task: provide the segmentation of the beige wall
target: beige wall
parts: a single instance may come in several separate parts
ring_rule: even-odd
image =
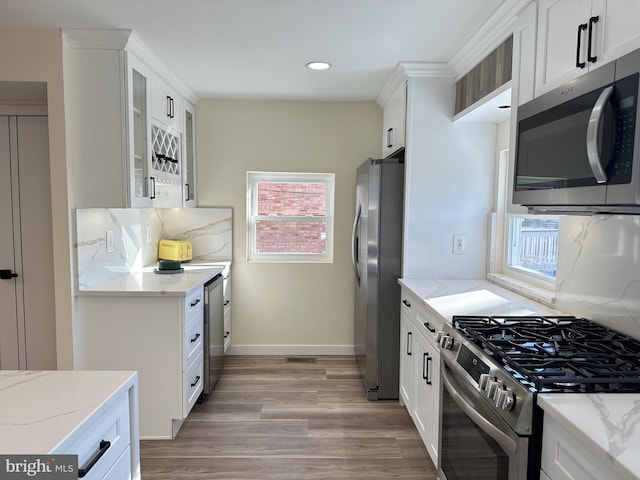
[[[73,367],[72,333],[72,286],[70,261],[69,206],[68,200],[63,83],[62,36],[60,30],[0,29],[0,81],[38,81],[47,83],[50,167],[51,175],[51,203],[53,226],[54,275],[55,282],[56,336],[58,369],[69,369]]]
[[[198,198],[200,207],[229,206],[233,208],[232,331],[232,353],[309,353],[313,354],[353,353],[353,278],[350,244],[355,192],[355,171],[358,165],[368,157],[379,157],[381,149],[382,111],[374,101],[353,103],[228,100],[207,99],[197,104]],[[246,258],[246,174],[248,170],[270,171],[333,172],[336,177],[334,262],[330,264],[247,263]]]

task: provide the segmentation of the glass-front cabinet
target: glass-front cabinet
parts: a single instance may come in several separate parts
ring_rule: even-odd
[[[148,116],[149,108],[149,80],[150,72],[148,68],[134,56],[130,54],[127,57],[128,80],[129,120],[129,147],[130,203],[131,207],[151,207],[155,188],[154,177],[150,175],[150,136]]]
[[[195,183],[196,179],[195,168],[195,119],[193,109],[189,106],[185,106],[184,117],[185,124],[184,129],[183,178],[183,186],[184,190],[183,203],[184,207],[196,207],[196,187]]]

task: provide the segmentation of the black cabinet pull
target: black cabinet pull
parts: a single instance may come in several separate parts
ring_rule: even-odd
[[[597,56],[592,55],[592,48],[594,24],[599,21],[599,16],[593,16],[589,19],[588,42],[588,46],[587,61],[594,63],[597,61]]]
[[[429,332],[434,333],[436,332],[436,329],[431,327],[429,322],[424,322],[424,326],[426,327]]]
[[[391,148],[393,145],[392,141],[391,140],[393,128],[389,128],[387,131],[387,148]]]
[[[580,62],[582,32],[586,30],[587,30],[587,25],[585,22],[584,24],[580,24],[578,27],[577,44],[576,63],[576,67],[581,68],[585,68],[586,64],[586,62]]]
[[[193,343],[202,335],[199,333],[198,333],[192,338],[191,338],[190,342]]]
[[[406,352],[408,356],[412,355],[411,348],[410,350],[411,344],[412,332],[407,332],[407,339]]]
[[[191,302],[190,305],[192,307],[193,307],[199,304],[201,300],[202,299],[198,298],[197,299]]]
[[[8,280],[19,276],[18,275],[17,273],[13,273],[10,269],[2,269],[4,270],[0,270],[0,279],[4,280]]]
[[[100,459],[107,451],[110,448],[111,444],[108,440],[101,440],[98,449],[94,455],[89,459],[87,463],[78,469],[78,477],[82,478],[87,475],[92,468]]]
[[[167,104],[166,107],[167,107],[167,111],[166,114],[168,118],[171,118],[171,98],[168,94],[166,97]]]
[[[424,354],[423,352],[423,361],[422,378],[427,381],[427,384],[429,384],[428,375],[428,368],[429,354],[425,352]]]
[[[156,197],[156,186],[155,177],[150,177],[151,184],[152,188],[151,190],[150,199],[155,199]]]
[[[190,188],[189,183],[185,183],[185,188],[186,192],[185,201],[189,201],[190,199]]]
[[[224,306],[228,305],[230,302],[230,300],[225,300],[224,302]]]
[[[405,298],[404,300],[403,298],[402,303],[409,308],[411,308],[411,306],[410,302],[408,302]]]
[[[197,385],[201,377],[200,376],[196,376],[196,377],[193,383],[191,383],[191,387],[193,387]]]
[[[431,362],[433,358],[427,355],[426,364],[426,376],[425,378],[427,386],[432,384],[430,377],[429,379],[429,362]]]
[[[224,335],[224,338],[227,338],[229,336],[230,332],[228,331],[226,331]]]

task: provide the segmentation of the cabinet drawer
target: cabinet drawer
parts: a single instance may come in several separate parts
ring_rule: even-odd
[[[81,437],[77,439],[65,453],[78,455],[78,462],[79,468],[89,468],[88,473],[84,476],[84,480],[95,480],[102,479],[129,446],[130,441],[129,401],[128,392],[122,392],[117,402],[115,403],[95,421]],[[98,460],[90,467],[90,462],[102,453]]]
[[[204,292],[203,288],[199,288],[187,295],[185,299],[185,321],[189,319],[197,309],[203,308],[204,302]]]
[[[121,455],[114,465],[104,478],[104,480],[131,480],[132,476],[131,473],[131,460],[130,445]]]
[[[203,359],[201,354],[188,369],[183,374],[183,417],[186,418],[203,390]]]
[[[198,312],[190,318],[184,328],[183,363],[183,370],[193,363],[194,359],[203,352],[203,320],[202,311]]]

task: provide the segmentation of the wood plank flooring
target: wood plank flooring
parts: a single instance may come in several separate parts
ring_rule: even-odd
[[[190,480],[209,479],[246,480],[316,480],[435,479],[435,470],[407,411],[396,401],[367,402],[354,358],[338,356],[296,357],[256,356],[230,356],[225,359],[224,372],[213,393],[201,404],[196,404],[174,441],[141,441],[141,471],[143,480]]]

